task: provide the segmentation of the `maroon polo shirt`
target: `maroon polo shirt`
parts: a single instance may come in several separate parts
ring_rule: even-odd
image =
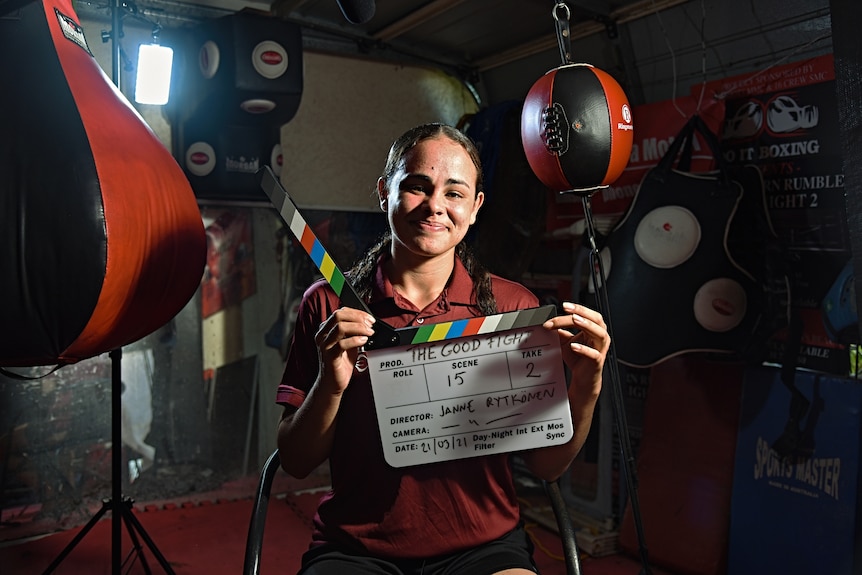
[[[457,552],[498,538],[515,527],[519,519],[519,509],[507,454],[497,454],[394,469],[385,462],[375,411],[368,371],[357,369],[342,399],[330,461],[332,489],[322,497],[314,521],[312,546],[329,542],[383,557],[402,558],[432,557]],[[395,328],[463,319],[482,315],[472,301],[472,280],[458,258],[449,283],[441,295],[424,309],[420,310],[394,290],[378,264],[370,307],[375,316]],[[277,403],[299,407],[315,381],[319,365],[314,336],[321,323],[340,305],[338,298],[323,280],[312,285],[303,296],[283,377],[277,391]],[[538,299],[522,285],[492,275],[492,288],[499,312],[536,307]]]

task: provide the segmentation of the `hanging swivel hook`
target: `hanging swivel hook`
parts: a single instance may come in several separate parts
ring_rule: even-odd
[[[571,54],[571,42],[569,20],[571,14],[567,5],[563,2],[558,2],[553,8],[552,15],[556,23],[556,33],[562,62],[564,65],[572,63]]]

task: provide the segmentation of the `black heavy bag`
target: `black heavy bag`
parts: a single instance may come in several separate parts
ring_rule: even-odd
[[[110,351],[144,337],[166,323],[192,298],[204,270],[206,246],[202,220],[191,187],[169,152],[116,87],[108,79],[92,55],[70,0],[34,1],[0,19],[0,75],[5,80],[0,95],[0,328],[0,366],[64,365]]]
[[[658,164],[645,175],[629,209],[605,241],[610,254],[607,289],[618,360],[630,366],[647,367],[679,354],[693,352],[717,352],[747,357],[763,336],[766,293],[762,238],[758,239],[749,210],[762,210],[755,200],[764,198],[762,177],[755,166],[739,167],[730,172],[721,155],[717,139],[698,115],[688,121]],[[707,173],[688,173],[695,134],[704,139],[715,159],[717,170]],[[742,265],[729,248],[729,236],[751,234],[750,252]],[[747,223],[743,226],[734,220],[744,215]],[[756,214],[758,223],[765,214]]]

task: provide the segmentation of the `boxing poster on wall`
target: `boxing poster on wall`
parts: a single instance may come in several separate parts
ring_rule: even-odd
[[[202,317],[207,318],[227,307],[237,305],[243,300],[256,292],[256,284],[250,211],[242,208],[203,207],[201,211],[205,226],[207,245],[207,256],[205,272],[201,282],[202,306]]]
[[[849,367],[848,344],[858,339],[852,284],[853,274],[849,268],[850,248],[844,201],[843,158],[838,120],[832,55],[824,56],[776,67],[763,72],[728,78],[706,85],[708,98],[726,100],[726,117],[721,135],[723,155],[730,164],[756,164],[763,175],[767,206],[774,230],[790,257],[792,304],[804,323],[802,341],[797,360],[797,366],[830,373],[847,374]],[[781,364],[787,334],[777,334],[770,344],[770,359]]]

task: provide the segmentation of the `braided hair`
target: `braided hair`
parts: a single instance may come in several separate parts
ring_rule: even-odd
[[[462,146],[470,157],[477,171],[476,192],[483,191],[483,172],[477,148],[470,138],[456,128],[441,123],[429,123],[412,128],[399,137],[391,146],[381,178],[387,185],[400,166],[404,156],[408,151],[422,141],[439,137],[444,137]],[[491,276],[487,269],[482,266],[463,239],[456,247],[455,252],[473,280],[473,299],[483,316],[497,313],[497,305],[491,289]],[[359,296],[365,303],[370,301],[375,269],[380,256],[390,253],[392,238],[391,231],[387,231],[378,240],[354,265],[346,274],[356,288]]]

